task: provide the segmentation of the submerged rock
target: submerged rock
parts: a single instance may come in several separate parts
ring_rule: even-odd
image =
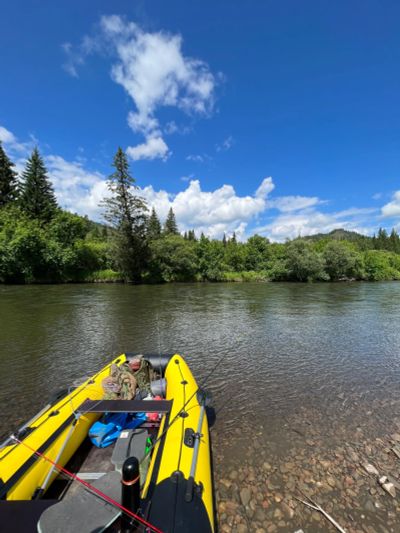
[[[372,474],[378,476],[379,474],[378,470],[371,464],[367,463],[369,464],[364,464],[363,466],[367,473]]]
[[[396,492],[394,484],[388,480],[389,479],[385,476],[383,476],[379,479],[379,483],[385,491],[389,494],[394,498],[396,497]]]
[[[251,497],[251,493],[249,489],[250,488],[245,487],[240,490],[240,498],[243,506],[247,506],[249,504]]]

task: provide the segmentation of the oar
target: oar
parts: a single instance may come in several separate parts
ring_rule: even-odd
[[[187,483],[186,488],[185,497],[185,501],[188,502],[192,501],[193,497],[194,487],[194,481],[198,458],[200,444],[200,440],[203,435],[201,433],[205,411],[206,403],[209,398],[207,398],[207,394],[203,391],[199,391],[200,400],[199,402],[201,406],[198,424],[197,431],[194,435],[194,442],[193,455],[190,473]]]
[[[40,488],[37,489],[35,494],[34,499],[40,499],[46,490],[51,477],[56,467],[55,466],[59,461],[64,451],[66,446],[70,439],[72,435],[76,425],[79,419],[78,415],[73,421],[69,430],[61,446],[55,459],[53,464],[51,464],[49,471]]]

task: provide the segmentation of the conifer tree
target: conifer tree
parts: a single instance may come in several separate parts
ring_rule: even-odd
[[[14,164],[8,157],[4,150],[0,140],[0,208],[8,204],[16,199],[18,194],[18,190],[17,173],[13,170]]]
[[[111,193],[111,197],[104,200],[101,204],[106,208],[105,219],[115,228],[113,239],[115,262],[122,275],[128,280],[137,283],[141,281],[142,273],[147,261],[148,251],[145,237],[146,233],[146,216],[147,206],[144,200],[133,192],[137,187],[134,179],[129,172],[129,165],[126,155],[122,149],[118,147],[113,164],[115,171],[110,176],[108,182],[108,188]]]
[[[159,238],[161,234],[161,224],[155,209],[153,206],[151,214],[147,221],[147,237],[151,240]]]
[[[47,170],[37,148],[35,148],[27,162],[25,169],[22,175],[23,181],[21,187],[21,193],[20,200],[23,210],[30,216],[46,222],[52,218],[56,211],[58,206],[52,185],[47,175]]]
[[[224,248],[227,244],[227,241],[225,231],[223,235],[222,241]]]
[[[165,222],[164,229],[164,234],[168,235],[172,234],[173,235],[179,235],[178,227],[177,224],[174,212],[173,211],[172,207],[171,207],[168,213],[167,218]]]
[[[391,252],[392,251],[396,253],[400,253],[400,237],[394,227],[392,230],[389,239]]]
[[[188,240],[191,241],[196,241],[196,237],[195,232],[194,230],[189,230],[188,235]]]

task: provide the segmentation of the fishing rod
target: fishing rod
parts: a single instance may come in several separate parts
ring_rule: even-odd
[[[227,352],[225,352],[220,358],[208,374],[202,384],[202,388],[198,387],[183,404],[172,420],[169,422],[162,432],[152,444],[146,451],[144,455],[140,461],[140,465],[146,460],[150,453],[159,442],[164,438],[168,431],[171,427],[181,416],[187,406],[197,393],[203,393],[203,389],[209,379],[227,356]]]
[[[91,492],[112,505],[116,507],[142,525],[148,528],[155,533],[164,533],[160,529],[148,522],[143,518],[125,507],[118,502],[77,475],[58,464],[46,455],[30,446],[26,443],[18,439],[15,435],[11,435],[11,438],[17,443],[24,446],[34,453],[38,457],[47,461],[60,472],[66,475],[70,478],[80,483]]]

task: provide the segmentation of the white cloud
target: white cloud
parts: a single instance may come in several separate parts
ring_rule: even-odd
[[[400,216],[400,190],[394,193],[391,201],[383,206],[381,212],[383,217],[396,217]]]
[[[271,178],[265,178],[253,196],[238,196],[231,185],[225,185],[212,191],[202,191],[199,180],[192,180],[186,189],[174,195],[168,194],[165,190],[155,191],[152,186],[145,187],[141,192],[151,206],[153,205],[163,220],[167,215],[168,211],[172,206],[182,231],[193,229],[199,234],[203,232],[212,237],[222,237],[223,233],[231,234],[234,230],[239,238],[243,238],[247,227],[251,220],[264,211],[266,206],[267,196],[274,186]]]
[[[168,135],[171,135],[176,133],[181,135],[185,135],[189,134],[192,130],[192,127],[188,126],[179,125],[173,120],[168,122],[167,122],[164,128],[164,133]]]
[[[187,176],[183,176],[179,179],[181,179],[181,181],[188,182],[192,180],[193,180],[194,176],[194,174],[191,174]]]
[[[37,144],[37,140],[31,135],[30,141],[22,143],[18,141],[17,137],[9,130],[3,126],[0,126],[0,140],[4,145],[11,153],[17,157],[24,156],[28,155],[33,148],[34,144]],[[18,165],[16,166],[20,166],[20,162],[18,161]]]
[[[195,229],[198,234],[202,232],[213,237],[221,237],[223,233],[232,234],[234,230],[240,239],[257,232],[279,241],[296,237],[328,232],[339,227],[364,233],[373,233],[378,225],[379,208],[360,208],[354,207],[340,211],[325,213],[315,207],[322,202],[316,197],[293,196],[269,198],[275,186],[271,177],[264,178],[253,195],[239,196],[231,185],[227,184],[210,191],[202,190],[200,182],[190,175],[183,177],[183,181],[189,182],[184,190],[174,194],[164,190],[156,190],[151,186],[140,188],[137,192],[147,200],[150,206],[154,206],[163,220],[171,206],[174,210],[181,230]],[[102,217],[101,200],[109,194],[105,176],[100,172],[88,170],[85,161],[81,156],[72,161],[68,161],[59,155],[51,154],[44,157],[60,205],[64,208],[99,221]],[[381,211],[383,216],[400,216],[400,190],[393,195],[392,201],[384,206]],[[0,135],[7,145],[7,150],[10,146],[25,147],[30,143],[20,143],[15,135],[5,127],[0,127]],[[277,208],[281,211],[266,224],[254,228],[254,223],[267,216],[271,208]]]
[[[203,162],[204,160],[203,156],[199,155],[198,155],[191,154],[186,157],[186,160],[190,161],[199,162]]]
[[[162,138],[163,137],[148,137],[146,142],[138,145],[134,147],[128,147],[126,152],[129,157],[134,160],[148,159],[149,160],[159,158],[163,159],[165,161],[170,155],[168,147]]]
[[[16,142],[16,139],[12,132],[11,132],[4,127],[2,126],[0,126],[0,141],[6,144],[11,144]]]
[[[301,236],[313,235],[319,233],[327,233],[333,230],[342,228],[347,230],[356,231],[362,234],[370,234],[371,226],[374,220],[372,216],[378,210],[373,208],[353,208],[341,211],[328,213],[324,213],[313,208],[306,208],[297,212],[284,212],[271,220],[269,224],[254,229],[259,233],[268,236],[271,240],[280,241],[287,239],[291,239]]]
[[[275,187],[274,183],[273,182],[272,177],[266,177],[268,178],[264,178],[262,182],[258,188],[256,192],[256,197],[265,200],[268,195]]]
[[[57,155],[50,155],[45,158],[45,162],[60,206],[70,211],[83,215],[88,215],[91,219],[99,220],[101,216],[101,209],[99,205],[102,199],[108,195],[108,191],[105,176],[98,172],[93,172],[86,170],[81,162],[77,161],[70,162]]]
[[[275,208],[282,212],[291,212],[300,210],[314,206],[322,202],[318,197],[291,196],[284,196],[273,199],[268,203],[269,207]]]
[[[223,151],[227,151],[231,148],[234,143],[234,140],[232,136],[228,136],[221,144],[216,145],[216,151],[219,152]]]
[[[117,60],[112,66],[111,73],[112,79],[123,87],[135,105],[135,110],[128,114],[128,125],[136,132],[143,134],[146,142],[137,147],[141,154],[150,145],[154,146],[154,137],[166,144],[162,137],[161,128],[156,113],[159,108],[167,106],[177,108],[188,114],[208,115],[213,109],[216,78],[212,73],[208,65],[202,60],[185,56],[182,50],[182,36],[162,31],[156,32],[146,32],[138,24],[128,21],[117,15],[100,17],[100,33],[94,38],[86,36],[79,47],[75,51],[68,42],[62,45],[69,61],[63,66],[72,76],[77,76],[77,67],[83,64],[87,55],[106,49],[108,53],[113,53]],[[152,151],[155,157],[164,158],[168,150],[167,146],[164,150]]]

